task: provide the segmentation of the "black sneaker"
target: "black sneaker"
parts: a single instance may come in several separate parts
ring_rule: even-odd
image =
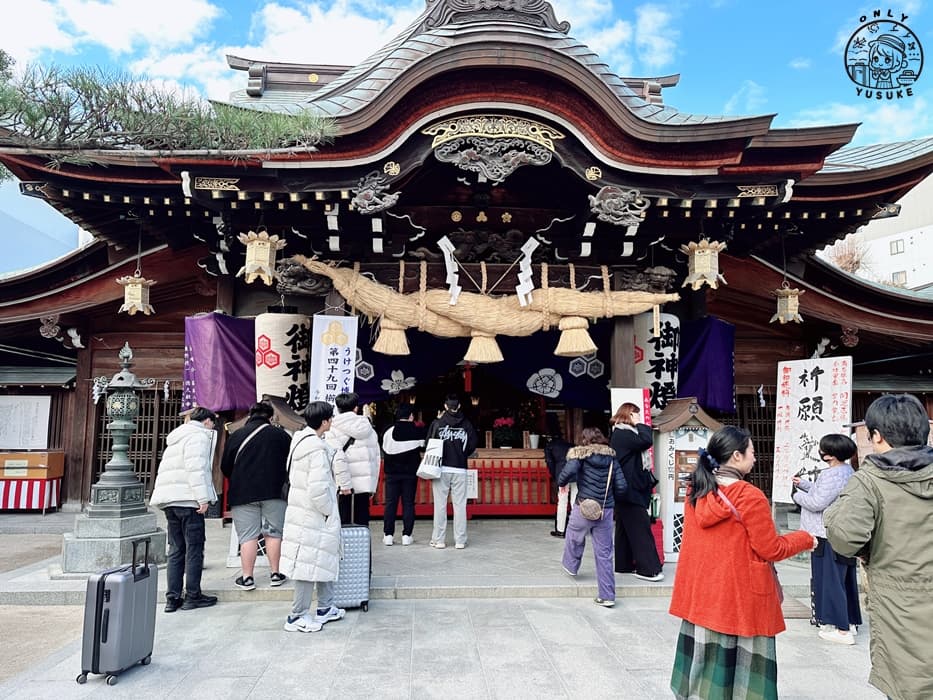
[[[164,612],[168,613],[172,613],[176,611],[182,604],[182,599],[173,597],[167,597]]]
[[[273,587],[281,586],[285,582],[287,577],[285,575],[277,572],[271,574],[270,579],[270,585]]]
[[[255,590],[256,587],[253,576],[246,577],[240,576],[236,578],[234,583],[236,587],[240,588],[242,590],[250,591]]]
[[[565,533],[557,530],[554,530],[550,532],[551,537],[561,538],[565,538]]]
[[[187,596],[181,606],[181,610],[189,610],[210,607],[216,604],[219,599],[215,596],[204,595],[203,592],[200,596],[196,597]]]

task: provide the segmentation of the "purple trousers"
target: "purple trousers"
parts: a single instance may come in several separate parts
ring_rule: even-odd
[[[567,525],[562,563],[565,568],[574,574],[578,571],[585,548],[586,534],[591,535],[595,561],[598,593],[598,597],[605,600],[615,600],[615,578],[613,560],[613,509],[609,503],[610,507],[604,509],[602,519],[594,521],[588,520],[581,515],[578,506],[573,508]]]

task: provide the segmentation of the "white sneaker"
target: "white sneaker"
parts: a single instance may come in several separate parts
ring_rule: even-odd
[[[466,543],[456,543],[455,546],[456,549],[461,550],[465,548],[466,547]]]
[[[408,546],[412,544],[413,540],[412,536],[408,535],[403,535],[402,538],[402,545],[404,546]]]
[[[332,605],[327,609],[318,609],[313,621],[322,625],[331,621],[339,620],[345,617],[346,613],[346,610]]]
[[[819,637],[823,640],[845,645],[855,645],[855,637],[848,631],[839,630],[833,627],[824,626],[818,633]]]
[[[447,547],[446,546],[445,542],[441,541],[431,541],[430,546],[437,549],[444,549]]]
[[[664,573],[659,573],[655,575],[651,576],[644,575],[636,573],[635,572],[634,576],[639,579],[652,582],[659,582],[664,580]]]
[[[310,618],[311,617],[307,614],[298,617],[288,616],[284,625],[283,629],[288,632],[301,632],[306,633],[317,632],[321,630],[324,625]]]
[[[383,542],[385,546],[393,546],[394,541],[394,537],[390,534],[386,534],[385,536],[384,534]]]
[[[855,625],[850,625],[850,632],[852,635],[854,637],[858,635],[858,627]]]

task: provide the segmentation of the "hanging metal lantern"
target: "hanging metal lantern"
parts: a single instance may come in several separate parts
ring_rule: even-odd
[[[154,309],[150,303],[150,287],[157,282],[143,278],[138,268],[133,276],[126,276],[118,278],[116,282],[124,287],[124,302],[118,312],[126,312],[130,315],[134,315],[138,312],[148,315],[154,314]]]
[[[705,284],[716,290],[720,282],[727,284],[725,278],[720,274],[718,257],[720,252],[726,248],[726,243],[715,242],[705,239],[699,242],[691,242],[680,247],[680,251],[688,255],[688,275],[682,286],[691,286],[696,291]]]
[[[773,291],[773,293],[777,298],[777,311],[771,318],[769,322],[779,321],[782,325],[789,322],[803,323],[803,320],[799,313],[799,296],[806,291],[795,288],[790,288],[789,284],[785,279],[782,283],[781,288]]]
[[[269,235],[267,231],[263,230],[258,232],[250,231],[239,235],[238,240],[246,246],[246,263],[239,271],[236,276],[245,276],[246,283],[250,284],[255,281],[257,277],[261,278],[266,285],[271,286],[275,275],[275,260],[277,251],[285,247],[286,242],[277,235]]]

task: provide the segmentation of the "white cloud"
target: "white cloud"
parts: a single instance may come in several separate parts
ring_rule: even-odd
[[[655,71],[673,62],[680,33],[671,26],[672,14],[658,5],[643,5],[636,8],[635,46],[641,63],[650,71]]]
[[[763,86],[751,80],[744,80],[738,90],[727,100],[723,108],[723,115],[749,115],[760,114],[767,102],[766,91]]]
[[[825,125],[853,123],[861,123],[852,142],[853,145],[862,145],[902,141],[928,136],[933,130],[933,120],[929,113],[928,102],[922,97],[916,97],[907,102],[895,102],[867,100],[860,104],[849,104],[831,103],[821,107],[801,111],[795,117],[791,118],[787,126],[794,128]]]
[[[803,70],[807,69],[811,67],[811,61],[809,58],[799,57],[791,60],[788,64],[790,68],[797,70]]]
[[[631,24],[622,20],[618,20],[610,26],[598,30],[594,29],[589,32],[584,40],[587,46],[599,56],[601,60],[611,67],[612,71],[619,75],[626,76],[632,75],[634,62],[631,50],[631,43],[634,32]]]
[[[606,18],[614,14],[612,0],[555,0],[551,4],[558,22],[567,21],[571,23],[571,33],[577,36],[587,33],[589,29],[597,27],[604,23]]]
[[[7,13],[0,25],[0,45],[22,65],[36,60],[44,53],[52,51],[73,54],[84,48],[95,46],[103,48],[115,56],[121,56],[137,50],[157,46],[162,51],[189,44],[205,34],[222,11],[207,0],[160,0],[157,11],[141,11],[139,0],[33,0],[18,5],[16,12]]]
[[[43,0],[21,4],[16,13],[7,11],[0,25],[0,46],[15,59],[18,69],[33,61],[45,50],[59,51],[69,53],[74,50],[74,38],[61,27],[63,17],[57,3]]]

